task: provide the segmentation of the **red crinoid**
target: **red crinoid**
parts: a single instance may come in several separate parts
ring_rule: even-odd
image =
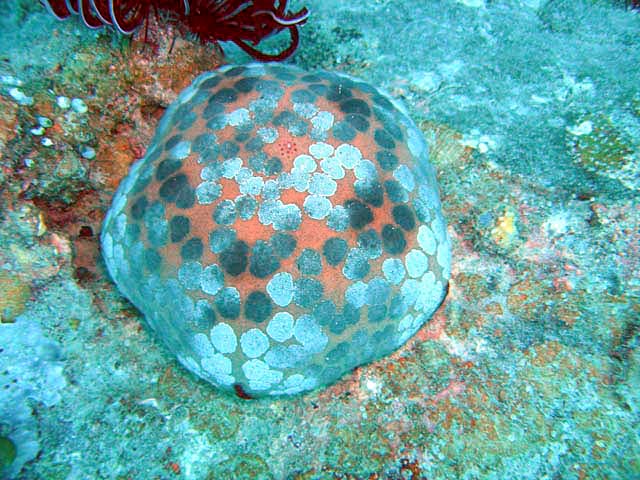
[[[180,25],[196,35],[204,42],[232,41],[254,58],[263,61],[279,61],[288,58],[297,48],[299,41],[299,34],[297,28],[307,20],[309,13],[306,7],[295,13],[287,13],[287,0],[84,0],[40,0],[50,13],[59,19],[66,18],[73,14],[79,15],[88,28],[98,28],[106,25],[111,26],[123,34],[130,35],[146,21],[152,10],[172,13]],[[256,48],[261,40],[287,29],[291,38],[289,46],[277,54],[266,54]]]
[[[299,40],[298,26],[305,22],[309,14],[306,7],[294,14],[286,13],[287,0],[280,0],[277,7],[274,0],[228,0],[224,1],[214,0],[200,0],[193,3],[190,15],[186,16],[185,22],[189,30],[197,35],[201,40],[213,42],[222,41],[232,41],[254,58],[262,61],[281,60],[288,58],[297,48]],[[289,47],[276,55],[268,55],[258,50],[254,47],[263,39],[279,32],[288,28],[291,38]]]

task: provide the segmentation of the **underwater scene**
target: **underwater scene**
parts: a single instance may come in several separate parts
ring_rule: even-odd
[[[627,0],[0,0],[0,480],[237,480],[640,479],[640,1]]]

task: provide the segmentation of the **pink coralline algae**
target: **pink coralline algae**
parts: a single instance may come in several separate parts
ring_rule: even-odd
[[[396,101],[358,79],[341,74],[324,72],[308,73],[290,65],[252,64],[227,67],[199,76],[166,111],[145,157],[136,163],[118,189],[103,226],[101,247],[109,272],[123,294],[143,313],[151,327],[185,367],[219,388],[246,397],[291,395],[331,384],[351,369],[386,355],[403,345],[431,316],[445,297],[451,264],[450,244],[441,210],[434,170],[428,160],[428,145],[415,125]]]

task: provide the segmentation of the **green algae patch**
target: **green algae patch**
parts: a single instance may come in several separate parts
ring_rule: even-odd
[[[15,459],[17,454],[16,447],[12,440],[7,437],[2,436],[0,439],[0,472],[4,469],[10,466]]]
[[[569,144],[572,151],[575,163],[590,173],[616,180],[630,190],[640,190],[640,170],[638,154],[638,146],[626,129],[608,115],[597,114],[584,116],[573,126],[567,129],[569,136]]]

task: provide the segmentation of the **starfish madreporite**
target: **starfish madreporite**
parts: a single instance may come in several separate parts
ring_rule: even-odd
[[[434,170],[428,160],[428,145],[415,125],[396,101],[357,78],[330,72],[309,73],[292,66],[269,64],[225,67],[199,76],[166,111],[145,157],[136,163],[118,189],[102,229],[102,250],[109,272],[123,294],[144,314],[149,324],[185,367],[218,387],[246,397],[296,394],[329,384],[357,366],[383,356],[398,348],[430,318],[445,296],[450,270],[450,244],[441,210]]]

